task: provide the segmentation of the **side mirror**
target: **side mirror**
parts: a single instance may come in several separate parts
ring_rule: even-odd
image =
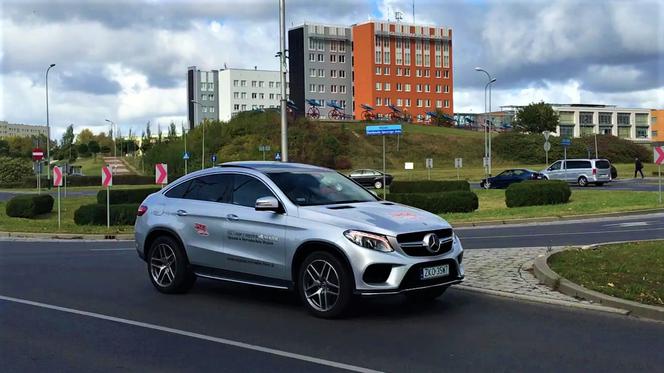
[[[280,212],[281,208],[280,209],[279,201],[275,197],[270,196],[266,197],[262,197],[257,199],[255,203],[255,211],[267,211]]]

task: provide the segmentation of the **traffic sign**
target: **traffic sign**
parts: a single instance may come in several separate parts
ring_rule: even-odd
[[[425,162],[426,166],[426,168],[430,169],[433,168],[433,159],[431,158],[427,158]]]
[[[112,183],[113,178],[112,171],[110,167],[108,166],[103,166],[102,169],[102,186],[104,187],[108,187],[112,186],[113,182]]]
[[[272,148],[268,145],[260,145],[258,148],[259,151],[262,152],[270,151],[271,149]]]
[[[280,152],[276,152],[275,155],[275,161],[280,161],[281,159],[281,154]]]
[[[655,146],[654,149],[654,163],[658,165],[660,165],[664,164],[664,146]]]
[[[413,170],[414,168],[414,163],[412,162],[405,162],[405,166],[404,166],[406,170]]]
[[[158,184],[166,184],[168,183],[168,179],[167,164],[163,163],[158,163],[156,164],[155,165],[155,183]]]
[[[370,136],[383,135],[398,135],[402,133],[402,127],[400,123],[396,125],[382,125],[366,126],[366,135]]]
[[[190,158],[190,153],[188,152],[184,152],[183,154],[183,158],[181,159],[185,160],[189,160]]]
[[[455,158],[455,168],[458,169],[462,168],[462,158]]]
[[[547,141],[544,144],[544,151],[546,152],[550,151],[551,147],[551,143]]]
[[[63,175],[62,168],[57,166],[56,165],[53,169],[53,186],[58,187],[62,186],[63,179]]]
[[[34,148],[32,151],[32,157],[34,161],[38,161],[43,159],[44,157],[44,153],[42,149],[40,148]]]
[[[566,147],[571,145],[571,139],[567,138],[565,138],[561,140],[561,145],[562,145]]]
[[[214,164],[217,160],[217,158],[216,154],[212,154],[210,158],[212,163],[213,163],[214,166]]]
[[[544,130],[543,135],[545,139],[545,141],[549,142],[548,141],[550,136],[550,131],[545,131]]]

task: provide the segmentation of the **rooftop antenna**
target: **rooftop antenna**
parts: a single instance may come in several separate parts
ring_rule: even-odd
[[[414,25],[415,22],[415,0],[413,0],[412,3],[412,19]]]

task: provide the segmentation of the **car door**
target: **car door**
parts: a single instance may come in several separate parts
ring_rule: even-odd
[[[507,181],[511,175],[511,171],[507,170],[508,171],[503,171],[503,172],[494,177],[491,183],[494,188],[501,188],[507,185]]]
[[[263,181],[252,175],[235,173],[233,177],[233,185],[230,203],[225,211],[226,215],[225,224],[225,242],[224,251],[226,256],[225,268],[232,271],[264,277],[283,279],[289,278],[290,273],[286,272],[285,257],[285,239],[288,216],[284,213],[278,213],[270,211],[255,211],[255,203],[258,198],[267,197],[276,197],[272,191]]]
[[[546,173],[547,178],[551,180],[563,180],[563,172],[562,168],[563,164],[563,161],[557,161],[547,168]]]

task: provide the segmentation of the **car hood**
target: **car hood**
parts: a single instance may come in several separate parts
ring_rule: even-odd
[[[434,214],[408,206],[386,201],[356,203],[320,206],[306,206],[299,209],[300,217],[306,219],[347,229],[355,229],[393,236],[403,233],[443,229],[452,227],[445,220]]]

